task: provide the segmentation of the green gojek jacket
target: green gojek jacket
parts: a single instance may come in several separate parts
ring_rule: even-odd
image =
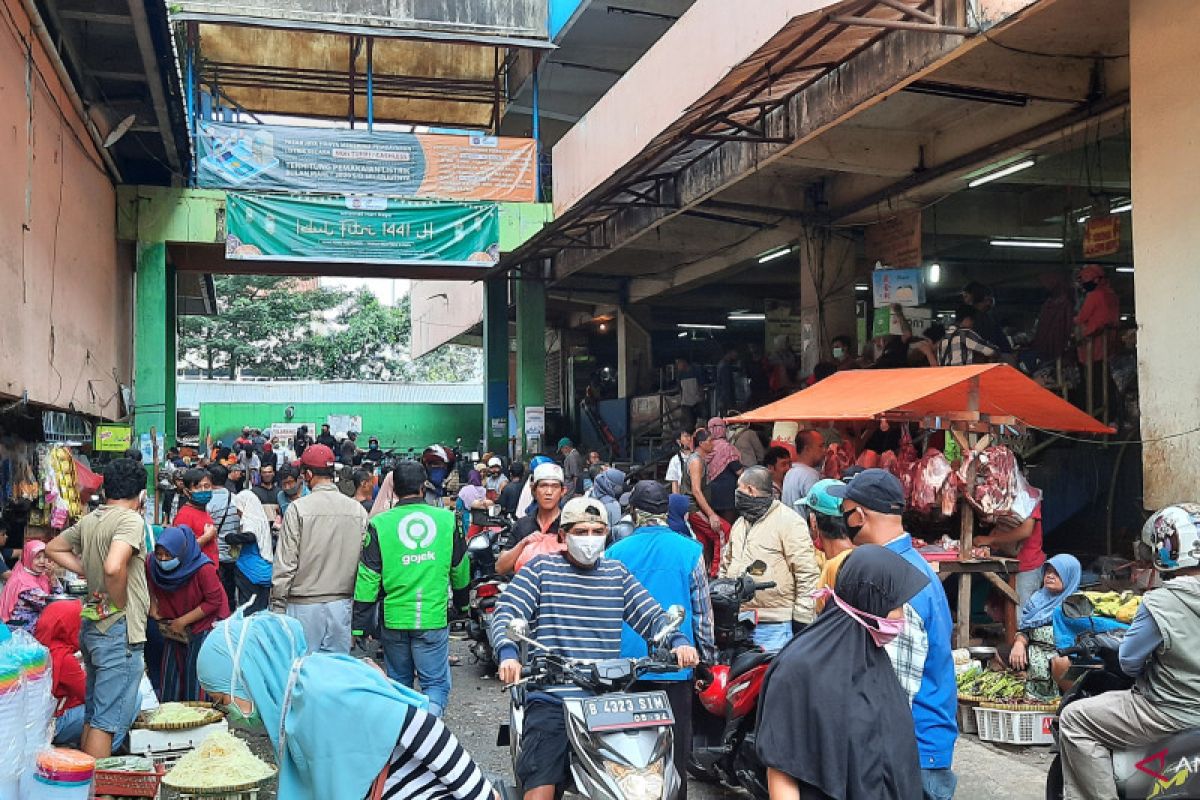
[[[456,608],[465,608],[470,573],[465,544],[452,512],[425,504],[421,499],[403,500],[395,507],[373,518],[365,533],[354,593],[353,634],[379,635],[379,626],[394,630],[431,630],[447,627],[448,609],[452,589]],[[377,610],[382,601],[382,620]]]

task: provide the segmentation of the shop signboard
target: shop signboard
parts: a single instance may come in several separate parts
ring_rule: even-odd
[[[200,123],[198,133],[197,181],[200,187],[255,191],[314,192],[354,192],[397,197],[518,202],[536,202],[536,143],[533,139],[472,135],[388,132],[232,123]]]
[[[874,308],[872,338],[893,335],[902,335],[902,330],[899,321],[888,306]],[[904,315],[912,330],[918,333],[924,330],[932,324],[932,311],[928,308],[905,308]]]
[[[99,452],[123,452],[131,447],[133,439],[132,426],[125,424],[99,424],[95,426],[93,448]]]
[[[918,267],[922,261],[922,244],[921,239],[922,217],[920,210],[902,211],[889,219],[867,226],[865,233],[865,253],[869,263],[878,263],[900,267]]]
[[[919,306],[925,302],[925,288],[923,271],[919,269],[886,269],[877,269],[872,273],[873,303],[876,308],[884,308],[893,304],[909,307]]]
[[[303,425],[311,436],[315,436],[318,431],[318,426],[314,423],[274,423],[264,432],[271,438],[278,438],[281,443],[290,446],[293,444],[299,428]]]
[[[233,260],[305,261],[344,263],[392,263],[489,268],[499,260],[499,208],[496,204],[399,200],[375,196],[297,196],[230,193],[227,200],[226,258]]]
[[[1104,217],[1090,219],[1086,222],[1083,244],[1083,257],[1087,259],[1113,255],[1119,252],[1121,235],[1121,220],[1119,216],[1111,215]]]
[[[142,457],[142,462],[147,465],[155,463],[157,452],[157,460],[162,461],[165,457],[165,442],[163,433],[157,433],[153,440],[150,433],[142,433],[139,440],[139,447]]]

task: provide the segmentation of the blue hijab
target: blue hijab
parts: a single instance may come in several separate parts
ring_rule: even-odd
[[[165,527],[158,535],[156,545],[161,546],[180,562],[178,567],[171,571],[162,570],[158,559],[149,554],[151,577],[155,585],[166,591],[175,591],[188,583],[192,576],[206,564],[212,564],[211,559],[204,555],[193,532],[188,525],[174,527]]]
[[[677,494],[671,494],[669,498],[667,521],[668,527],[680,534],[692,538],[686,520],[689,507],[689,499],[687,495]]]
[[[397,744],[407,707],[428,708],[426,697],[395,682],[365,663],[344,654],[306,654],[307,647],[301,623],[291,617],[264,611],[245,618],[240,610],[232,617],[217,624],[204,643],[197,658],[197,677],[205,689],[251,700],[259,711],[274,747],[280,770],[278,797],[294,800],[336,800],[365,797]],[[284,705],[294,670],[295,676],[286,716]]]
[[[1059,576],[1064,587],[1062,592],[1055,594],[1043,588],[1034,593],[1020,610],[1018,629],[1027,630],[1051,624],[1055,610],[1060,607],[1065,600],[1078,591],[1081,575],[1081,564],[1075,557],[1068,554],[1058,554],[1047,561],[1047,567],[1052,567]]]

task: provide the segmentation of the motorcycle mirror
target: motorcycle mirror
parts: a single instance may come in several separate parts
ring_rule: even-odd
[[[490,543],[485,535],[477,534],[467,544],[467,549],[469,552],[476,553],[487,551],[490,547]]]
[[[522,640],[528,638],[529,626],[526,620],[519,618],[513,618],[507,623],[506,632],[509,638],[515,640]]]
[[[746,568],[746,573],[755,577],[759,577],[766,573],[767,566],[763,560],[755,560]]]
[[[501,510],[499,506],[492,505],[487,509],[488,517],[494,518],[499,516]]]

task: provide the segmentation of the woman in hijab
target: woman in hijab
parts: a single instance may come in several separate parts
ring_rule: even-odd
[[[687,523],[687,518],[689,506],[689,499],[687,495],[677,494],[671,494],[669,498],[667,520],[667,526],[678,533],[689,538],[695,538]]]
[[[1021,609],[1018,618],[1018,630],[1009,658],[1010,665],[1016,669],[1025,669],[1027,673],[1026,687],[1029,694],[1039,700],[1052,701],[1058,698],[1059,690],[1053,676],[1053,665],[1057,655],[1053,621],[1055,613],[1069,597],[1078,590],[1081,574],[1081,563],[1072,555],[1060,554],[1049,559],[1045,565],[1043,575],[1043,588],[1034,593]]]
[[[710,504],[714,511],[728,522],[732,523],[737,517],[734,505],[737,479],[742,469],[740,452],[727,438],[727,428],[723,419],[715,417],[708,421],[707,429],[713,441],[713,450],[706,460],[706,471],[709,482]]]
[[[52,696],[56,699],[54,745],[77,747],[80,742],[84,724],[86,676],[75,653],[79,648],[82,606],[79,600],[69,599],[50,602],[41,614],[34,632],[35,638],[49,650],[52,666]]]
[[[380,782],[381,797],[391,800],[414,797],[436,800],[489,800],[497,796],[483,774],[440,720],[427,712],[427,698],[391,680],[373,666],[344,654],[308,654],[303,629],[297,620],[267,611],[244,618],[240,612],[218,625],[201,650],[198,667],[201,682],[208,694],[225,707],[231,728],[266,730],[280,770],[278,796],[292,800],[362,800]]]
[[[267,608],[272,579],[273,562],[273,542],[270,521],[260,500],[253,490],[245,490],[234,495],[235,507],[240,518],[239,531],[225,535],[227,545],[239,548],[234,579],[238,606],[247,606],[247,615]]]
[[[199,700],[199,684],[196,673],[196,658],[205,638],[216,622],[229,616],[228,600],[215,564],[202,552],[192,531],[185,526],[164,528],[158,537],[153,559],[148,562],[149,584],[151,599],[150,617],[156,620],[163,637],[163,647],[158,685],[155,689],[161,702]]]
[[[56,584],[52,576],[52,564],[44,552],[46,544],[39,540],[30,539],[24,543],[19,561],[13,568],[0,596],[0,620],[16,627],[32,629],[40,613],[56,589]]]
[[[828,601],[823,612],[785,646],[767,671],[758,720],[757,751],[767,768],[771,800],[908,800],[922,796],[919,758],[908,699],[883,648],[904,626],[903,605],[924,587],[928,579],[898,555],[878,545],[857,547],[840,568],[834,590],[822,590]]]

